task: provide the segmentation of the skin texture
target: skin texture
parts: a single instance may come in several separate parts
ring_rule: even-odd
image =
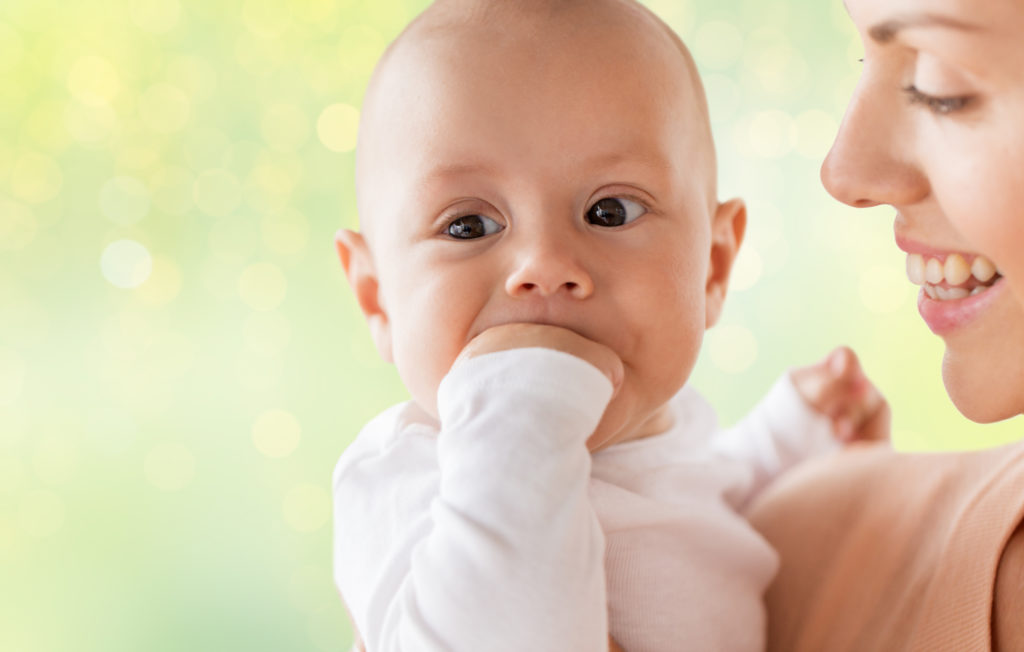
[[[1016,0],[847,0],[846,6],[864,41],[863,71],[837,138],[821,170],[825,187],[840,201],[859,207],[887,204],[896,209],[895,236],[939,253],[983,254],[994,262],[1005,278],[991,290],[992,298],[974,318],[943,336],[946,346],[942,370],[946,388],[959,410],[974,421],[991,422],[1024,413],[1024,294],[1024,259],[1019,252],[1024,243],[1024,124],[1024,85],[1019,74],[1024,67],[1024,4]],[[891,21],[906,23],[902,29],[878,29]],[[915,24],[927,15],[932,17],[931,24]],[[923,95],[903,90],[912,85]]]
[[[1024,83],[1019,72],[1024,68],[1024,3],[1013,0],[846,0],[847,8],[863,39],[865,51],[864,70],[834,145],[821,170],[825,187],[837,198],[856,207],[888,204],[896,208],[895,235],[937,250],[983,254],[993,261],[1005,278],[999,294],[971,322],[945,336],[944,381],[954,403],[969,418],[986,423],[1024,413],[1024,289],[1024,220],[1021,215],[1024,202]],[[1018,529],[1004,550],[997,575],[993,612],[994,649],[1017,650],[1024,646],[1024,529]],[[930,24],[904,27],[898,31],[878,29],[889,21],[915,22],[930,15]],[[911,84],[926,97],[902,90]]]
[[[1020,649],[1024,644],[1024,596],[1021,589],[1024,585],[1024,525],[1021,525],[1007,544],[999,565],[995,590],[993,616],[993,633],[994,649],[1006,652]]]
[[[391,45],[378,66],[364,102],[357,155],[357,192],[362,232],[340,231],[336,237],[337,250],[382,358],[395,364],[415,403],[436,417],[436,392],[441,379],[458,360],[512,348],[539,346],[565,351],[591,363],[613,382],[616,393],[587,446],[592,450],[665,431],[673,424],[666,404],[690,375],[706,328],[718,320],[730,272],[744,233],[747,215],[742,201],[716,199],[715,160],[705,99],[690,56],[676,36],[642,6],[616,0],[544,2],[436,2]],[[887,407],[847,349],[795,374],[797,388],[810,404],[832,417],[845,438],[888,437]],[[593,205],[611,197],[623,202],[631,221],[619,226],[602,226],[587,220]],[[458,240],[448,229],[462,219],[487,228],[484,237]]]
[[[492,12],[465,13],[467,2],[435,4],[389,51],[370,88],[359,138],[357,179],[363,234],[339,233],[339,252],[382,357],[393,362],[415,402],[436,416],[436,387],[465,347],[488,329],[516,322],[558,327],[612,350],[624,368],[617,392],[588,444],[592,450],[662,431],[670,423],[666,402],[682,386],[693,367],[705,328],[719,317],[730,269],[745,228],[745,208],[739,200],[720,203],[713,197],[714,171],[702,92],[677,42],[646,12],[626,3],[554,3],[557,12],[510,10],[495,19]],[[598,226],[587,221],[587,210],[606,197],[626,200],[635,219],[619,227]],[[483,215],[494,232],[478,239],[458,240],[445,231],[455,219]],[[498,349],[514,346],[492,341]]]

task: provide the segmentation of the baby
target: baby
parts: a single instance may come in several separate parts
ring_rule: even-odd
[[[338,252],[381,356],[394,364],[413,399],[374,418],[342,455],[335,473],[335,580],[369,651],[418,651],[762,649],[765,623],[761,598],[778,565],[773,551],[744,520],[741,510],[756,492],[789,466],[847,440],[887,434],[887,408],[847,348],[782,378],[750,416],[730,431],[718,432],[711,408],[685,384],[696,360],[704,332],[719,316],[747,217],[741,200],[716,200],[716,164],[704,95],[691,58],[677,36],[650,12],[630,0],[443,0],[432,5],[392,44],[377,67],[364,103],[355,170],[362,232],[341,231]]]

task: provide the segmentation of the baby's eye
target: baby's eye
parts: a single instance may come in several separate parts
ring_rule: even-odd
[[[473,214],[474,215],[464,215],[450,222],[446,229],[446,233],[456,239],[475,239],[501,231],[505,227],[486,216]]]
[[[587,221],[595,225],[605,227],[616,227],[633,221],[647,212],[646,208],[637,202],[625,198],[609,197],[600,200],[590,207],[586,214]]]

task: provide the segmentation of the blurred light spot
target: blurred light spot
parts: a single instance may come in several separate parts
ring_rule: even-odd
[[[182,284],[182,276],[179,266],[171,259],[164,256],[155,256],[153,259],[152,272],[148,279],[139,287],[138,294],[139,298],[149,305],[160,306],[168,304],[176,298],[180,292]]]
[[[156,133],[133,127],[130,131],[121,134],[117,145],[114,149],[115,157],[115,167],[122,170],[139,172],[140,174],[149,170],[160,162],[166,155],[165,150],[169,148],[168,142]]]
[[[13,405],[20,397],[23,389],[26,369],[24,362],[18,354],[11,349],[0,346],[0,406]]]
[[[711,119],[713,123],[723,123],[732,120],[740,106],[740,88],[730,77],[721,74],[711,73],[703,77],[703,82],[708,101]]]
[[[237,208],[241,199],[241,187],[235,176],[226,170],[219,169],[205,171],[196,179],[193,190],[193,197],[196,204],[204,213],[216,217],[221,217],[229,214]]]
[[[143,353],[153,345],[154,339],[154,330],[152,325],[145,315],[139,311],[126,309],[109,315],[100,325],[99,333],[103,356],[103,361],[109,363],[124,363],[128,365],[134,365],[138,363]]]
[[[25,484],[27,475],[26,466],[22,459],[12,454],[0,454],[0,494],[12,494],[19,491]]]
[[[252,436],[253,442],[258,451],[269,458],[280,458],[290,455],[298,446],[301,435],[301,426],[295,417],[289,412],[282,410],[273,410],[262,413],[255,421],[252,428]]]
[[[107,60],[97,56],[90,55],[80,58],[71,66],[67,80],[68,89],[77,100],[88,105],[97,105],[110,104],[117,95],[121,86],[118,72]]]
[[[100,265],[103,276],[109,282],[116,287],[124,289],[136,288],[148,279],[152,270],[152,259],[148,250],[142,245],[134,240],[122,239],[111,243],[105,248],[101,256]]]
[[[307,1],[296,5],[304,11],[296,15],[298,18],[311,25],[327,32],[331,31],[336,27],[337,21],[338,5],[335,0],[305,0]]]
[[[63,182],[63,176],[60,169],[54,161],[48,157],[34,152],[30,152],[22,155],[16,160],[12,168],[9,181],[12,194],[17,198],[29,203],[43,203],[53,198],[60,192]]]
[[[247,0],[243,12],[243,19],[247,28],[254,34],[262,38],[271,39],[276,38],[284,32],[288,27],[291,19],[289,3],[278,0]]]
[[[268,263],[256,263],[245,268],[239,278],[238,289],[240,297],[247,305],[256,310],[267,311],[277,308],[284,299],[287,291],[287,280],[283,272],[275,265]]]
[[[236,256],[248,259],[255,255],[258,248],[258,232],[246,217],[234,216],[218,220],[209,228],[208,239],[209,247],[212,253],[228,256]]]
[[[733,291],[740,291],[745,290],[755,285],[762,275],[763,269],[762,259],[756,248],[749,244],[741,249],[730,275],[728,290]]]
[[[167,83],[158,83],[148,88],[140,97],[138,103],[138,111],[143,123],[154,132],[165,134],[176,133],[185,127],[189,120],[191,112],[191,104],[188,97],[179,89]]]
[[[36,476],[43,482],[50,485],[65,484],[73,478],[77,464],[75,449],[67,441],[52,436],[38,442],[35,447],[32,462]]]
[[[178,442],[170,442],[155,446],[146,457],[144,464],[145,478],[157,489],[170,492],[182,489],[191,483],[195,475],[195,458],[188,448]]]
[[[287,169],[275,163],[267,162],[255,165],[248,180],[249,186],[249,203],[255,207],[266,207],[283,206],[295,188],[296,182],[292,177]]]
[[[242,140],[230,144],[222,157],[222,167],[232,170],[238,177],[247,176],[255,166],[269,159],[268,153],[262,143],[246,140]]]
[[[748,238],[756,238],[756,242],[762,250],[779,240],[783,234],[783,224],[782,211],[775,203],[761,199],[752,199],[747,201],[748,222],[749,226]]]
[[[230,148],[231,144],[226,135],[218,129],[208,127],[192,128],[184,135],[183,149],[186,163],[194,169],[214,169],[222,167],[232,167],[225,162],[225,157]]]
[[[291,333],[291,327],[287,318],[275,311],[253,313],[246,319],[243,330],[243,334],[246,345],[252,352],[262,355],[269,356],[278,354],[284,351],[289,344]]]
[[[49,101],[44,100],[36,102],[31,111],[20,127],[20,132],[28,136],[34,144],[49,152],[57,152],[66,148],[70,142],[69,134],[66,129],[62,128],[66,102]]]
[[[235,58],[245,71],[256,77],[263,77],[276,70],[284,57],[284,40],[258,36],[251,32],[242,32],[236,39],[234,48]]]
[[[796,123],[798,136],[795,149],[802,155],[815,161],[823,160],[831,145],[838,130],[838,126],[835,119],[829,114],[818,110],[808,110],[797,116]]]
[[[105,182],[100,191],[99,204],[102,214],[115,223],[126,226],[136,223],[148,214],[150,206],[150,198],[148,190],[143,183],[134,177],[126,176],[117,176]]]
[[[194,180],[190,172],[185,168],[169,166],[159,169],[152,177],[150,182],[153,202],[158,209],[171,215],[182,215],[188,212],[192,207],[192,191]]]
[[[862,301],[869,311],[880,314],[887,314],[899,311],[917,288],[906,281],[905,273],[900,269],[883,266],[873,266],[866,269],[861,273],[859,283],[859,291]]]
[[[307,246],[309,226],[307,220],[303,214],[293,209],[289,209],[283,213],[278,213],[267,215],[261,220],[260,228],[264,243],[272,252],[283,254],[294,254],[301,253]]]
[[[5,72],[13,69],[18,65],[22,58],[24,47],[23,41],[18,32],[10,26],[3,22],[0,22],[0,72]]]
[[[776,110],[769,110],[756,113],[748,124],[747,136],[751,151],[757,156],[772,159],[779,158],[787,154],[792,150],[797,138],[797,130],[793,120],[787,113]]]
[[[180,13],[180,6],[177,0],[134,0],[129,6],[133,22],[144,31],[156,34],[160,34],[170,31],[178,24]]]
[[[203,286],[213,297],[225,301],[235,298],[237,294],[237,285],[245,259],[237,254],[225,252],[216,252],[204,261],[202,265],[201,277]]]
[[[105,142],[111,137],[118,125],[117,115],[109,105],[88,105],[77,102],[69,102],[65,109],[64,116],[64,126],[73,139],[84,145],[94,146]]]
[[[35,218],[30,208],[21,203],[8,200],[0,197],[0,250],[14,251],[24,249],[32,243],[37,233],[37,226]]]
[[[378,32],[367,25],[358,24],[349,26],[341,35],[339,41],[339,49],[338,62],[345,70],[355,73],[367,73],[372,70],[375,63],[383,53],[388,41]]]
[[[350,633],[346,617],[337,600],[332,600],[325,597],[320,608],[314,610],[309,616],[308,625],[309,637],[316,648],[325,652],[331,652],[339,649],[339,642],[344,640]]]
[[[805,85],[808,71],[806,62],[792,46],[786,34],[774,28],[765,27],[754,31],[749,37],[744,59],[745,69],[751,72],[759,85],[766,91],[775,95],[782,96],[796,92]]]
[[[738,29],[730,23],[722,21],[710,21],[699,28],[693,41],[694,56],[702,67],[719,70],[727,68],[736,62],[742,53],[743,39]]]
[[[277,104],[268,108],[264,113],[261,125],[261,131],[264,139],[272,149],[283,152],[290,152],[298,149],[308,140],[310,129],[309,120],[301,108],[291,104]]]
[[[307,564],[294,571],[289,578],[287,592],[289,600],[293,606],[302,611],[312,611],[323,603],[325,596],[330,596],[334,593],[333,585],[330,580],[330,573],[325,571],[323,567],[311,564]]]
[[[138,426],[130,415],[123,410],[110,407],[97,407],[90,411],[86,418],[85,431],[88,441],[98,451],[110,456],[115,456],[125,452],[136,439],[139,433]]]
[[[238,361],[236,371],[239,385],[244,388],[253,392],[264,392],[279,386],[284,376],[283,362],[280,358],[274,357],[247,355],[240,355]]]
[[[308,533],[318,530],[327,522],[330,512],[330,498],[327,492],[319,486],[306,483],[296,486],[285,495],[283,503],[283,513],[285,522],[297,532]]]
[[[0,431],[0,450],[6,448],[12,450],[22,441],[26,439],[29,429],[28,405],[13,404],[9,406],[0,405],[0,423],[4,424]],[[33,425],[38,417],[33,415]]]
[[[217,74],[211,66],[200,57],[192,55],[182,55],[172,59],[167,63],[165,77],[168,82],[182,89],[194,103],[204,101],[213,96],[218,85]]]
[[[20,525],[23,532],[28,535],[35,538],[43,538],[56,533],[62,528],[65,518],[65,508],[63,500],[56,494],[50,491],[39,490],[27,493],[22,497],[20,513]]]
[[[318,135],[322,143],[329,149],[336,152],[349,152],[355,148],[358,128],[359,116],[358,110],[348,104],[338,103],[327,107],[320,115],[317,124]]]
[[[747,370],[752,366],[757,357],[758,349],[756,340],[751,332],[743,326],[726,324],[714,327],[708,333],[709,344],[708,346],[709,354],[714,365],[727,374],[737,374]]]

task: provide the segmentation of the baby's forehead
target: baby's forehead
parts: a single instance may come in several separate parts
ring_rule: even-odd
[[[558,136],[589,151],[596,143],[628,153],[641,149],[633,145],[653,143],[663,151],[669,141],[682,144],[676,137],[667,138],[664,129],[687,132],[685,147],[675,148],[676,157],[686,157],[685,168],[706,174],[714,197],[715,163],[706,103],[693,60],[673,31],[641,5],[621,0],[528,0],[518,1],[442,0],[426,11],[395,41],[381,60],[364,102],[357,156],[357,198],[370,195],[367,188],[379,188],[385,175],[395,180],[395,168],[419,158],[431,158],[439,142],[444,151],[437,161],[470,158],[507,130],[523,137],[511,149],[522,152],[543,133]],[[381,200],[360,203],[359,212],[364,231]],[[514,123],[520,117],[534,120],[538,130],[519,130]],[[587,121],[610,126],[600,134],[577,127]],[[472,142],[470,156],[460,157],[459,143]],[[423,133],[444,131],[443,138],[425,139]],[[416,166],[417,173],[399,178],[408,181],[429,165]],[[610,121],[608,115],[621,115],[624,119]],[[619,107],[618,113],[607,108],[610,103]],[[465,120],[449,119],[456,114]]]
[[[690,53],[674,31],[652,12],[634,0],[437,0],[408,26],[391,45],[378,66],[378,72],[384,69],[392,55],[403,51],[415,59],[436,55],[439,47],[448,50],[458,50],[463,44],[470,52],[476,45],[473,37],[487,36],[493,46],[511,42],[523,46],[543,47],[572,36],[583,34],[595,48],[612,39],[633,40],[639,47],[657,43],[667,47],[658,51],[662,58],[671,58],[682,62],[696,81],[697,72]]]

